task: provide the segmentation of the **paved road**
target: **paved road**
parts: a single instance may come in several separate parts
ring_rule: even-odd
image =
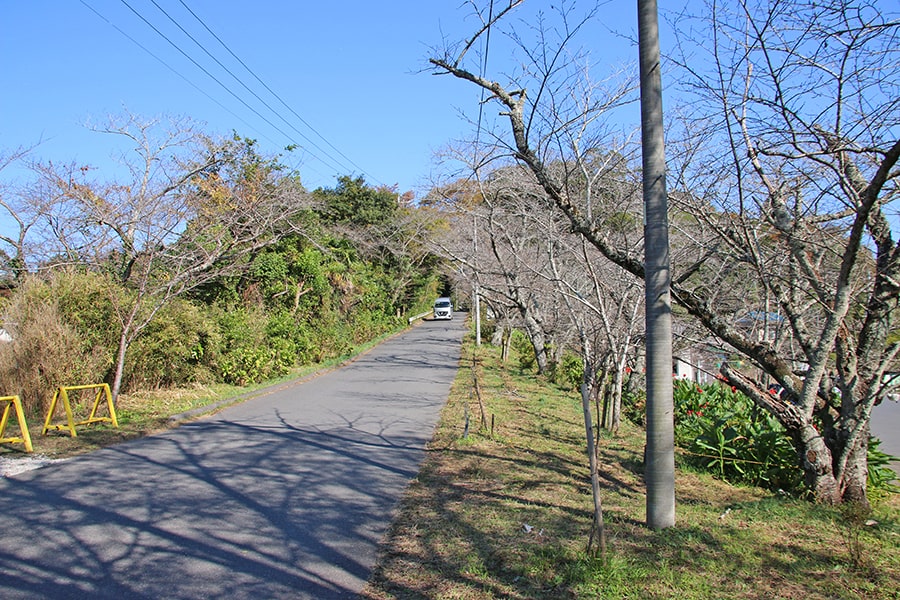
[[[0,598],[95,599],[318,599],[352,598],[362,589],[375,563],[377,546],[409,481],[414,478],[457,368],[463,327],[459,318],[451,322],[427,321],[378,347],[350,365],[306,382],[286,385],[215,415],[162,434],[127,443],[0,481]]]
[[[881,404],[873,408],[870,429],[872,434],[882,440],[880,449],[885,452],[894,456],[900,457],[900,402],[885,399]],[[900,476],[900,461],[892,463],[892,467]]]

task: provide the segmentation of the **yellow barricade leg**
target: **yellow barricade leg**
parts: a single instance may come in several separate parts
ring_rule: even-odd
[[[119,428],[116,412],[108,384],[96,384],[73,386],[61,386],[54,395],[45,422],[42,435],[46,434],[49,429],[68,430],[72,437],[76,437],[76,425],[86,425],[101,422],[110,422],[114,427]],[[79,390],[96,390],[96,392],[90,413],[86,420],[75,422],[71,404],[69,400],[68,392]],[[65,410],[66,418],[66,424],[51,425],[51,421],[59,400],[61,398]],[[109,417],[96,416],[102,399],[105,399]]]
[[[17,396],[0,397],[0,402],[5,403],[2,416],[0,419],[0,443],[23,443],[26,452],[33,452],[33,448],[31,439],[20,398]],[[11,408],[15,410],[16,415],[21,433],[21,437],[5,437],[4,434],[8,421]]]
[[[61,386],[54,394],[50,404],[42,431],[42,435],[46,435],[47,431],[51,429],[60,430],[68,430],[71,437],[77,437],[73,415],[66,388]],[[50,425],[60,397],[62,398],[67,424],[63,425],[62,424]]]

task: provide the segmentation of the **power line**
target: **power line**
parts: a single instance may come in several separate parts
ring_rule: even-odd
[[[129,40],[172,72],[216,104],[221,108],[252,129],[253,126],[220,102],[174,68],[135,39],[113,23],[90,5],[84,0],[79,0],[83,5]],[[266,139],[275,144],[274,140],[267,137]]]
[[[199,92],[221,108],[251,129],[276,146],[280,145],[273,139],[226,106],[172,66],[111,21],[92,6],[84,0],[79,1],[98,17],[142,50],[160,63]],[[329,177],[317,169],[307,164],[305,168],[326,179]],[[314,158],[332,168],[332,166],[325,163],[318,157],[311,153],[308,153]]]
[[[480,71],[479,76],[483,78],[487,70],[488,60],[488,56],[490,45],[491,26],[493,19],[493,0],[490,1],[486,35],[483,58],[480,67]],[[475,146],[474,149],[475,154],[474,158],[477,170],[479,163],[478,150],[480,139],[480,135],[482,124],[485,90],[482,86],[481,91],[481,98],[479,104],[479,111],[476,132]]]
[[[320,138],[331,148],[361,172],[371,179],[373,179],[378,183],[385,185],[373,177],[337,148],[309,123],[302,117],[275,92],[251,69],[240,59],[220,37],[209,28],[206,24],[183,0],[179,0],[182,5],[230,55],[274,97],[302,123]]]
[[[192,63],[238,101],[273,128],[287,138],[293,141],[293,137],[286,132],[254,108],[200,64],[154,25],[138,11],[133,8],[126,0],[119,0],[149,27]],[[331,168],[335,168],[335,165],[329,165],[322,158],[310,153],[316,158]],[[336,170],[341,170],[339,165]]]
[[[208,56],[214,61],[248,92],[279,118],[289,127],[330,160],[344,168],[340,161],[326,151],[293,125],[268,103],[246,84],[215,56],[200,42],[180,24],[163,8],[154,0],[150,0],[153,5],[161,12]],[[224,46],[220,39],[203,23],[189,7],[182,2],[186,9]],[[337,152],[362,172],[362,170],[339,151]],[[246,65],[239,59],[236,59],[247,69]],[[306,122],[301,119],[306,125],[312,129]],[[229,50],[233,56],[237,57]],[[261,81],[257,76],[257,80]],[[268,87],[263,84],[268,90]],[[316,132],[321,138],[321,135]]]
[[[120,0],[125,6],[157,34],[165,40],[181,54],[248,109],[278,132],[294,143],[294,138],[272,122],[244,100],[194,59],[151,23],[125,0]],[[82,4],[132,42],[219,106],[245,124],[254,129],[249,123],[199,87],[196,83],[182,74],[103,15],[84,0],[80,0]],[[331,169],[340,172],[346,169],[340,163],[332,157],[328,157],[334,164],[330,164],[321,157],[310,151],[306,150],[309,155]],[[309,169],[323,177],[327,177],[313,167],[306,165]],[[273,140],[264,134],[261,135],[277,146]]]
[[[107,18],[84,0],[79,0],[86,8],[136,46],[148,54],[173,73],[182,79],[189,85],[209,99],[223,110],[251,129],[255,131],[274,145],[279,144],[263,132],[259,130],[239,115],[212,96],[195,83],[149,49],[127,33],[121,28]],[[304,167],[324,178],[329,177],[309,164]],[[329,167],[335,168],[310,152],[310,156]],[[291,137],[279,130],[286,138],[291,139]]]

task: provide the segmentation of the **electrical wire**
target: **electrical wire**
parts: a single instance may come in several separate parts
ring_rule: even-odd
[[[489,13],[488,17],[483,56],[479,76],[483,79],[487,69],[490,44],[491,25],[493,20],[493,0],[491,0],[489,7]],[[474,159],[477,170],[479,166],[478,150],[480,142],[480,135],[482,124],[485,90],[482,86],[481,91],[481,96],[479,104],[479,111],[476,132],[474,152],[475,154]]]
[[[84,0],[79,0],[83,5],[90,10],[102,20],[115,29],[122,35],[187,83],[221,108],[249,127],[252,128],[262,135],[265,135],[252,126],[252,125],[201,88],[196,84],[178,71],[161,58],[113,23]],[[265,138],[274,144],[274,141],[267,137]]]
[[[230,48],[183,0],[178,0],[181,4],[206,30],[229,54],[275,98],[305,126],[359,171],[371,179],[384,186],[384,184],[373,177],[342,152],[327,139],[301,116],[274,91],[251,69]]]
[[[200,87],[196,83],[176,69],[102,14],[84,0],[79,1],[98,17],[142,50],[215,104],[231,115],[274,145],[280,145],[266,134],[250,123]],[[329,177],[311,165],[307,164],[303,167],[325,179]],[[310,152],[309,155],[330,167],[334,168],[323,161]]]
[[[99,18],[169,70],[211,101],[265,139],[276,146],[279,144],[266,134],[250,123],[200,87],[195,83],[153,52],[107,18],[84,0],[79,1]],[[325,174],[308,164],[303,167],[325,179],[329,178]]]
[[[205,74],[248,109],[274,129],[291,141],[295,141],[293,137],[249,104],[208,70],[204,67],[162,32],[138,11],[133,8],[126,0],[119,0],[149,27]],[[335,167],[335,164],[329,164],[319,156],[309,153],[327,166],[341,170],[340,166]]]
[[[102,14],[85,0],[79,1],[98,17],[191,86],[235,118],[260,134],[274,145],[278,144],[195,83],[126,32]],[[248,103],[175,43],[125,0],[120,0],[130,11],[211,79],[254,114],[293,143],[297,144],[294,138]],[[324,151],[308,138],[298,131],[301,136],[308,141],[328,158],[327,160],[300,144],[296,145],[304,149],[304,152],[336,173],[352,171],[338,160]],[[180,29],[208,54],[233,77],[283,120],[287,121],[276,111],[245,85],[189,34],[179,26]],[[324,174],[307,164],[306,168],[325,178]],[[158,8],[172,20],[170,16],[157,5]]]
[[[342,169],[347,168],[341,162],[322,148],[306,135],[292,124],[237,76],[225,65],[163,8],[158,4],[156,0],[150,0],[153,5],[161,12],[196,45],[210,58],[214,61],[238,83],[248,92],[302,138],[323,155],[336,164],[340,165]],[[182,2],[182,4],[207,30],[214,37],[221,43],[221,41],[196,15],[189,7]],[[360,168],[338,151],[341,155],[358,169]],[[247,69],[246,65],[232,53],[231,54]],[[308,127],[310,126],[303,121]],[[261,81],[257,76],[257,80]],[[263,84],[268,90],[268,87]],[[316,132],[320,137],[322,136]]]

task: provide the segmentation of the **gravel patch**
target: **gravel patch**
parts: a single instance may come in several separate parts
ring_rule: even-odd
[[[40,454],[30,454],[30,455],[16,458],[0,457],[0,476],[5,477],[9,477],[21,473],[40,468],[47,465],[64,461],[69,459],[52,459]]]

